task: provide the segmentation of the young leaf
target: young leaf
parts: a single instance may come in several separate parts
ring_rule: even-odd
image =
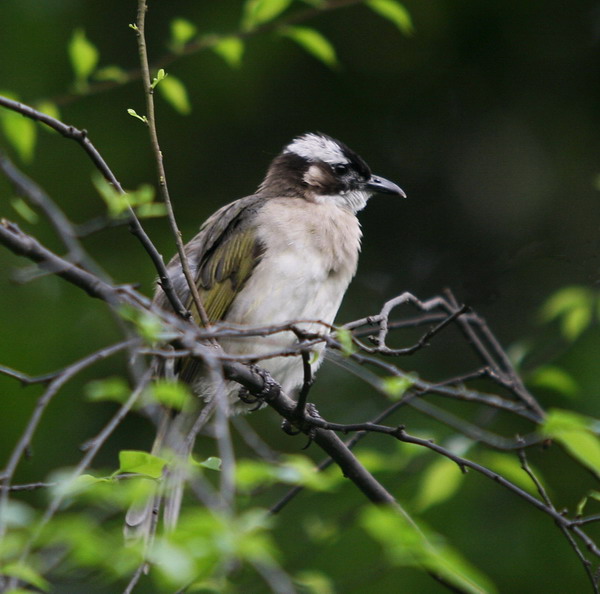
[[[167,75],[165,72],[165,70],[161,68],[162,69],[159,69],[151,84],[151,88],[154,89],[160,82],[164,80]]]
[[[119,451],[119,468],[117,472],[122,473],[133,473],[145,475],[149,477],[157,479],[161,477],[167,461],[159,457],[144,451],[126,450]]]
[[[533,386],[545,388],[553,390],[567,397],[574,397],[579,390],[579,386],[573,377],[564,370],[555,366],[548,365],[536,369],[528,380],[528,384]]]
[[[320,33],[312,28],[304,27],[287,27],[281,31],[281,34],[293,40],[311,55],[326,65],[332,68],[338,66],[338,62],[335,50],[329,41]]]
[[[408,36],[413,35],[414,29],[411,17],[406,8],[400,3],[395,0],[368,0],[367,6],[384,18],[390,21],[404,34]]]
[[[96,67],[99,59],[99,53],[97,49],[86,37],[83,29],[78,28],[74,32],[69,43],[68,48],[69,55],[71,62],[77,81],[84,82],[89,77]]]
[[[205,460],[201,462],[197,462],[193,461],[193,463],[201,467],[216,471],[220,471],[222,464],[221,458],[213,456],[210,456]]]
[[[242,22],[242,28],[246,30],[251,30],[257,26],[271,21],[288,8],[293,0],[246,0],[244,7]]]
[[[127,113],[131,116],[138,119],[144,123],[147,124],[148,122],[147,118],[144,114],[144,116],[140,116],[134,109],[129,108],[128,110],[127,108]]]
[[[217,42],[212,48],[214,52],[218,54],[231,68],[238,68],[241,66],[244,49],[244,44],[241,39],[234,37],[225,37]]]
[[[128,383],[121,377],[115,376],[104,379],[91,381],[85,386],[84,391],[86,398],[92,401],[99,401],[108,400],[120,402],[124,402],[130,393],[130,389]]]
[[[458,490],[463,481],[464,476],[457,464],[447,458],[440,458],[432,463],[423,474],[419,491],[416,498],[416,504],[419,510],[421,511],[450,499]]]
[[[95,173],[92,176],[92,183],[106,204],[108,211],[110,217],[115,218],[119,217],[122,213],[126,211],[129,205],[126,195],[120,193],[103,177],[99,174]]]
[[[109,65],[99,69],[94,72],[93,78],[100,81],[112,81],[120,83],[124,83],[128,80],[128,76],[126,71],[119,67],[115,65]]]
[[[180,80],[171,75],[167,78],[164,78],[158,88],[164,99],[177,111],[183,115],[188,115],[191,111],[191,107],[185,86]]]
[[[402,510],[381,506],[365,508],[361,518],[361,525],[371,537],[380,543],[392,563],[398,566],[418,567],[439,576],[443,582],[461,592],[472,594],[480,594],[496,592],[493,584],[482,574],[461,557],[459,553],[446,544],[434,533],[422,525],[418,525]]]
[[[415,378],[407,376],[389,376],[381,379],[381,389],[393,400],[399,400],[405,393],[409,389],[414,385]]]
[[[161,379],[152,383],[149,389],[149,395],[151,399],[168,407],[177,410],[184,410],[191,402],[191,395],[187,386],[180,382]]]
[[[176,18],[170,23],[171,33],[171,41],[175,51],[180,51],[186,43],[192,39],[197,34],[197,26],[185,19],[181,18]]]
[[[16,197],[11,199],[10,203],[13,208],[23,219],[31,224],[35,224],[39,219],[37,214],[21,197]]]
[[[594,305],[597,300],[597,295],[593,290],[579,286],[571,286],[559,290],[546,301],[541,310],[542,321],[550,321],[554,319],[559,319],[562,333],[567,340],[573,341],[580,336],[582,332],[586,330],[592,320]]]
[[[352,332],[344,328],[338,328],[336,331],[336,337],[340,344],[342,350],[342,354],[347,357],[354,353],[357,350],[352,340]]]
[[[15,562],[0,566],[0,574],[17,578],[43,591],[48,591],[50,586],[48,582],[35,570],[30,566],[25,564],[24,562],[17,561]],[[10,592],[14,592],[14,590],[10,590]]]
[[[60,119],[60,112],[58,106],[54,103],[50,101],[44,100],[36,104],[36,109],[45,114],[56,119]],[[41,126],[42,129],[54,134],[57,133],[55,130],[45,125]]]
[[[27,162],[31,162],[34,152],[37,136],[37,127],[34,121],[18,113],[8,110],[1,110],[0,122],[4,135],[8,141],[13,147],[22,161]]]
[[[541,428],[543,433],[559,442],[575,459],[598,475],[600,475],[600,441],[597,434],[600,426],[600,422],[596,419],[565,410],[553,409],[548,414]]]

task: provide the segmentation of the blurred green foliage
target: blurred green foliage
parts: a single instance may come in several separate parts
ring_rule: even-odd
[[[503,344],[512,345],[519,367],[545,408],[555,407],[544,428],[557,444],[527,454],[560,508],[597,510],[596,477],[573,463],[558,446],[598,473],[597,387],[600,383],[598,313],[600,203],[598,199],[600,11],[594,0],[466,3],[375,0],[324,14],[276,32],[249,34],[279,17],[320,6],[321,2],[251,0],[247,2],[150,2],[147,37],[151,60],[174,55],[157,84],[158,126],[175,210],[185,238],[191,237],[204,219],[220,205],[254,191],[271,157],[294,135],[316,129],[340,138],[361,153],[376,171],[398,182],[408,192],[408,201],[373,200],[363,214],[364,244],[359,273],[338,316],[340,323],[375,313],[385,300],[406,289],[424,298],[448,286],[487,319]],[[417,565],[396,536],[419,539],[398,517],[367,509],[361,495],[332,469],[315,476],[309,459],[294,455],[303,445],[280,433],[277,416],[264,410],[248,420],[271,449],[291,454],[275,465],[242,456],[237,471],[240,514],[228,517],[190,506],[175,535],[158,541],[155,581],[144,578],[140,591],[170,591],[191,583],[191,591],[265,591],[261,570],[277,580],[288,573],[300,592],[445,592],[421,571],[423,564],[438,572],[440,559],[487,589],[513,593],[583,591],[588,587],[584,570],[552,521],[497,486],[417,448],[372,436],[356,453],[388,488],[448,541],[432,552],[423,548]],[[156,180],[144,125],[144,99],[138,79],[133,2],[5,0],[0,7],[2,93],[86,130],[125,187],[140,188],[128,194],[142,217],[161,214],[148,185]],[[45,528],[27,563],[13,562],[1,569],[44,591],[49,573],[54,591],[118,592],[141,559],[141,549],[122,547],[122,512],[153,480],[118,480],[114,472],[140,471],[132,457],[149,451],[153,428],[134,415],[121,426],[96,461],[94,475],[84,475],[66,495],[65,510]],[[55,277],[36,277],[25,262],[0,249],[0,363],[34,375],[56,370],[118,338],[118,327],[107,309]],[[80,458],[79,446],[102,428],[124,394],[124,360],[104,361],[67,385],[50,407],[31,446],[31,458],[20,465],[15,482],[68,483],[69,470]],[[77,224],[124,212],[120,198],[94,182],[94,168],[77,146],[55,134],[37,134],[39,124],[0,108],[1,145]],[[387,404],[381,395],[326,364],[311,394],[323,416],[345,423],[367,420]],[[155,272],[146,255],[122,225],[85,238],[86,247],[117,283],[137,283],[150,295]],[[434,339],[428,352],[403,361],[407,370],[434,381],[477,367],[462,338],[450,330]],[[15,380],[0,375],[0,449],[3,461],[20,434],[42,388],[20,388]],[[19,494],[4,511],[10,531],[0,545],[5,559],[22,549],[46,499],[45,490]],[[1,216],[14,219],[54,250],[61,245],[42,219],[0,179]],[[472,456],[529,491],[533,488],[513,456],[462,443]],[[402,408],[393,421],[447,444],[453,432],[416,412]],[[175,251],[165,220],[150,218],[143,223],[166,258]],[[263,514],[292,483],[310,488],[272,520]],[[220,466],[211,439],[201,439],[197,448],[208,483]],[[151,344],[162,331],[155,319],[124,314]],[[493,428],[511,436],[523,429],[504,417]],[[394,379],[383,388],[393,398],[410,386]],[[156,480],[163,464],[146,454],[144,461]],[[472,422],[485,422],[487,411],[470,407]],[[236,451],[247,454],[246,440],[236,433]],[[349,354],[354,348],[349,336],[339,334]],[[181,394],[165,393],[160,398],[184,398]],[[410,332],[398,340],[411,345]]]

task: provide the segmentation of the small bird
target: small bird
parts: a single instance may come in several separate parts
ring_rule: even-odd
[[[356,216],[373,194],[387,194],[405,197],[403,190],[391,181],[372,174],[366,162],[342,142],[321,133],[308,133],[293,139],[271,163],[264,179],[255,194],[237,200],[221,208],[202,225],[199,232],[184,249],[209,321],[248,328],[299,322],[296,326],[309,333],[326,333],[333,321],[350,282],[356,271],[361,239],[360,225]],[[153,451],[158,455],[168,450],[186,461],[194,444],[186,438],[202,408],[202,403],[212,400],[214,389],[199,361],[189,359],[176,363],[174,376],[189,385],[198,402],[194,410],[176,413],[166,411]],[[297,337],[291,330],[270,335],[219,339],[220,346],[230,355],[252,355],[258,358],[297,345]],[[288,395],[302,386],[304,375],[301,357],[279,357],[263,359],[259,364],[268,371]],[[185,477],[173,471],[168,480],[164,517],[166,528],[174,528],[179,511]],[[175,256],[168,265],[168,272],[178,295],[199,323],[200,317],[193,304],[179,258]],[[135,535],[147,527],[154,503],[130,508],[127,517],[126,533]],[[249,409],[238,397],[239,386],[230,381],[227,388],[232,413]],[[310,364],[313,375],[321,364],[323,345],[317,345]],[[165,310],[170,307],[167,297],[159,286],[153,300]],[[164,364],[159,364],[159,373],[165,374]]]

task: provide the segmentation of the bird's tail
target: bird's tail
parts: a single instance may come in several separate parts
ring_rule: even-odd
[[[147,546],[154,536],[161,512],[166,531],[173,530],[176,526],[181,506],[190,457],[194,441],[191,437],[190,432],[197,415],[189,412],[180,412],[176,414],[166,409],[162,414],[152,452],[155,455],[168,460],[163,472],[163,477],[157,484],[156,489],[144,501],[133,504],[126,513],[124,532],[126,539],[133,542],[144,542]]]

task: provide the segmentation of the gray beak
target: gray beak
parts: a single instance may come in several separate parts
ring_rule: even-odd
[[[406,194],[399,186],[392,182],[384,178],[378,176],[372,175],[365,186],[370,190],[376,193],[383,194],[394,194],[406,198]]]

